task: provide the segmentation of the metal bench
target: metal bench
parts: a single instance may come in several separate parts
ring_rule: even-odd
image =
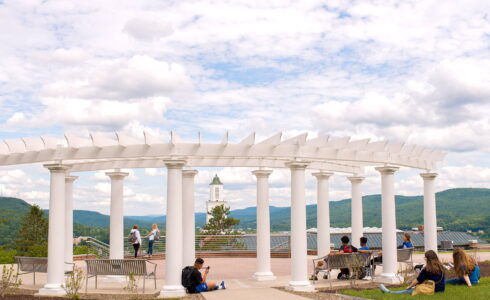
[[[33,273],[33,284],[36,285],[36,276],[35,278],[36,273],[47,273],[47,267],[48,259],[45,257],[29,257],[15,256],[17,267],[18,275]],[[66,271],[65,274],[69,274],[73,271]],[[73,265],[73,263],[69,263],[65,262],[65,264],[69,264]],[[19,278],[17,276],[16,280]]]
[[[156,290],[156,272],[157,264],[141,259],[87,259],[85,261],[87,265],[86,288],[86,293],[88,286],[88,279],[95,276],[95,288],[97,288],[97,276],[102,275],[120,275],[127,276],[131,275],[138,276],[143,276],[143,294],[145,289],[146,278],[153,276],[155,288]],[[151,264],[153,268],[151,272],[147,269],[147,264]]]
[[[357,252],[355,253],[337,254],[324,256],[324,257],[313,259],[314,271],[313,276],[316,276],[319,272],[323,272],[327,273],[326,278],[331,278],[330,274],[332,269],[338,269],[347,268],[351,269],[356,270],[367,267],[371,268],[371,263],[372,253],[361,253]],[[318,262],[323,261],[323,265],[318,267]],[[355,274],[352,275],[355,276]]]
[[[412,270],[413,268],[413,258],[412,256],[413,252],[413,248],[406,248],[404,249],[397,249],[397,262],[401,262],[406,263],[411,266],[410,267]],[[374,265],[382,265],[382,261],[377,261],[375,258],[374,263]]]

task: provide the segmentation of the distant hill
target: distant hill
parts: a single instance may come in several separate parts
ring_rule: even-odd
[[[436,193],[437,205],[438,225],[452,231],[483,230],[490,233],[490,189],[478,188],[457,188]],[[12,234],[18,230],[22,218],[29,209],[30,205],[21,199],[5,197],[0,197],[0,245],[7,243],[11,238]],[[396,195],[397,228],[407,229],[423,223],[423,196],[400,196]],[[106,237],[110,221],[110,216],[96,212],[84,210],[74,210],[74,223],[82,225],[74,227],[82,234],[89,234],[95,230],[90,228],[104,228]],[[363,197],[363,214],[365,226],[381,227],[381,195],[369,195]],[[332,227],[351,227],[351,202],[349,198],[339,201],[330,202],[331,223]],[[290,231],[290,207],[278,207],[270,206],[271,231]],[[134,224],[138,224],[144,230],[149,229],[152,223],[157,223],[163,230],[166,216],[151,215],[153,216],[124,216],[124,225],[127,230]],[[232,210],[229,215],[240,220],[240,228],[249,228],[254,229],[256,225],[256,207],[250,207],[244,209]],[[316,227],[316,205],[307,205],[307,227]],[[196,227],[202,227],[205,222],[205,213],[196,213]]]

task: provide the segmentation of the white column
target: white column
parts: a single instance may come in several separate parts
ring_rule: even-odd
[[[110,215],[110,259],[124,259],[124,223],[123,204],[123,200],[124,178],[129,175],[129,173],[117,171],[111,172],[106,172],[106,174],[111,180],[111,192]]]
[[[437,222],[436,209],[435,186],[435,179],[438,174],[436,173],[422,173],[419,175],[423,178],[424,184],[424,245],[425,251],[432,250],[437,253],[437,247],[438,243],[437,238]]]
[[[308,164],[305,162],[292,162],[287,164],[291,172],[291,280],[286,288],[287,290],[313,292],[315,289],[308,280],[307,267],[307,245],[306,222],[305,184],[305,170]]]
[[[66,293],[61,286],[64,282],[64,270],[65,248],[65,174],[69,166],[61,164],[48,164],[44,166],[50,170],[50,189],[49,212],[48,250],[47,282],[44,287],[39,290],[39,295],[65,295]]]
[[[311,174],[317,178],[317,253],[318,257],[324,256],[330,253],[330,224],[329,201],[329,187],[328,182],[329,178],[334,174],[330,172],[321,171],[319,172]]]
[[[256,271],[253,278],[259,281],[272,280],[277,279],[271,271],[270,228],[269,201],[269,193],[268,178],[272,171],[270,170],[256,170],[252,172],[257,177],[257,217],[256,221],[257,233],[257,250]]]
[[[73,183],[79,176],[66,176],[65,179],[65,262],[69,263],[73,263]],[[65,264],[65,270],[68,271],[72,269],[72,266],[69,264]]]
[[[397,275],[397,251],[396,228],[396,213],[394,187],[394,173],[400,168],[387,166],[385,167],[378,167],[375,169],[381,173],[382,201],[382,241],[383,263],[383,270],[380,278],[376,278],[377,281],[391,283],[395,283],[400,282],[396,275]]]
[[[351,183],[351,199],[352,197],[351,206],[351,226],[352,230],[351,241],[352,245],[359,248],[360,246],[360,239],[363,235],[363,209],[362,196],[361,185],[365,177],[359,176],[346,177]]]
[[[195,258],[195,213],[194,190],[194,179],[198,171],[196,170],[184,170],[182,173],[183,178],[182,187],[183,187],[182,192],[183,204],[182,208],[183,224],[183,266],[189,266],[194,264]]]
[[[166,230],[166,242],[165,265],[165,283],[160,293],[159,297],[164,298],[176,298],[185,296],[186,292],[181,283],[181,276],[183,256],[182,250],[183,246],[182,227],[182,171],[185,161],[179,160],[165,161],[166,166],[168,171],[167,176],[167,207]]]

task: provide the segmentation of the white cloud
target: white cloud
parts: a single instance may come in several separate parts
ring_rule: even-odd
[[[158,21],[159,20],[149,20],[146,18],[134,18],[127,21],[126,25],[124,27],[124,31],[130,35],[134,38],[141,41],[150,41],[164,37],[170,35],[173,31],[170,24]]]

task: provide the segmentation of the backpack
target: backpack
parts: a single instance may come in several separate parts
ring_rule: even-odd
[[[156,241],[160,240],[160,231],[157,230],[155,235],[154,236],[154,240]]]
[[[134,243],[137,242],[136,231],[131,231],[133,232],[130,232],[128,236],[128,240],[130,243]]]
[[[187,292],[192,292],[193,288],[193,282],[191,278],[191,276],[194,270],[194,267],[190,266],[186,266],[186,267],[182,269],[181,282],[184,287],[189,291]]]

